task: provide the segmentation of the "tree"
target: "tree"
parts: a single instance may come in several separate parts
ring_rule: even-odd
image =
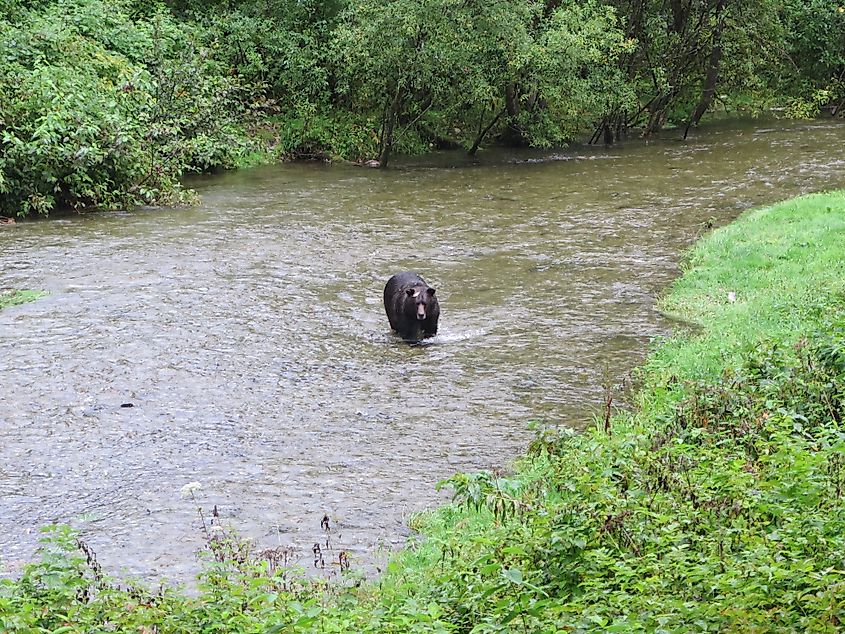
[[[612,105],[630,98],[631,93],[618,69],[617,58],[628,46],[612,9],[595,2],[557,2],[553,8],[542,2],[515,2],[508,0],[409,0],[363,0],[350,5],[336,33],[337,63],[343,74],[342,90],[347,107],[368,109],[379,114],[379,159],[382,167],[387,166],[394,148],[405,134],[426,131],[426,136],[455,135],[471,154],[476,152],[485,138],[492,133],[502,134],[511,142],[545,145],[564,142]]]
[[[382,167],[388,166],[393,150],[404,131],[399,127],[409,128],[450,91],[449,81],[457,66],[448,14],[444,14],[442,1],[435,0],[363,0],[352,4],[342,17],[335,35],[340,92],[347,107],[377,111],[379,120],[379,160]]]
[[[623,73],[635,87],[641,107],[630,116],[615,115],[601,124],[607,128],[640,125],[646,137],[659,130],[669,121],[689,127],[696,124],[713,106],[720,94],[726,94],[737,103],[756,104],[759,109],[771,100],[776,77],[783,74],[789,36],[783,25],[783,0],[762,0],[753,4],[735,0],[608,0],[625,17],[625,35],[637,45],[619,60]]]
[[[783,65],[783,72],[773,79],[773,83],[781,88],[782,92],[792,95],[803,107],[803,114],[813,115],[821,108],[828,108],[832,114],[845,115],[845,4],[839,0],[784,0],[781,14],[787,36],[785,44],[784,57],[789,63]]]

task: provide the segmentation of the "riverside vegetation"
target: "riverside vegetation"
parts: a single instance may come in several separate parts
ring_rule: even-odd
[[[669,125],[688,130],[710,110],[758,112],[775,108],[789,116],[808,117],[824,112],[841,115],[845,99],[845,9],[839,0],[703,0],[592,0],[585,2],[550,0],[202,0],[0,0],[0,216],[46,215],[53,210],[174,203],[192,198],[179,184],[182,174],[292,158],[365,160],[376,157],[385,168],[394,152],[419,153],[435,148],[464,148],[473,155],[485,144],[549,146],[563,144],[582,132],[611,143],[633,128],[647,136]]]
[[[11,632],[400,632],[837,632],[845,615],[845,429],[845,191],[808,196],[750,212],[701,240],[688,255],[684,274],[662,301],[663,308],[691,325],[687,331],[660,344],[640,371],[632,411],[605,412],[594,427],[575,435],[560,429],[543,429],[510,474],[458,474],[444,484],[455,490],[454,503],[413,520],[422,536],[395,557],[380,580],[366,583],[347,575],[346,582],[326,585],[281,567],[278,553],[255,553],[229,532],[208,533],[208,561],[194,597],[172,590],[123,586],[103,575],[92,551],[67,528],[51,528],[40,560],[25,567],[19,578],[0,580],[0,630]]]
[[[29,302],[34,301],[43,295],[43,293],[39,291],[7,289],[0,289],[0,310],[6,307],[13,306]]]

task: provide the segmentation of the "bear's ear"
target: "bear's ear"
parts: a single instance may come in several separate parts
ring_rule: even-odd
[[[434,296],[435,294],[436,289],[429,287],[426,291],[429,296]]]
[[[411,297],[415,296],[415,292],[413,288],[408,288],[410,289],[406,289],[406,294]]]

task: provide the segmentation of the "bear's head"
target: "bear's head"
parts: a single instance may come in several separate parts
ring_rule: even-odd
[[[421,287],[417,286],[406,290],[406,311],[414,313],[417,320],[424,321],[430,313],[430,309],[436,302],[435,293],[435,289],[430,287]]]

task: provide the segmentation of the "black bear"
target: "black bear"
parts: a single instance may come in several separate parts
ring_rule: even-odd
[[[416,341],[436,335],[440,310],[438,301],[435,295],[435,289],[431,287],[417,274],[410,272],[404,272],[391,276],[384,289],[384,304],[387,316],[391,326],[406,341]]]

